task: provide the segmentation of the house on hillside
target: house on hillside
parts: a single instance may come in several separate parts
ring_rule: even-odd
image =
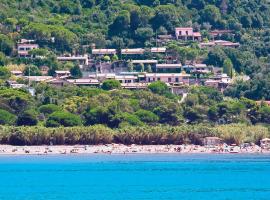
[[[80,66],[88,66],[89,64],[89,62],[88,55],[80,55],[76,56],[61,56],[57,57],[57,60],[60,61],[65,61],[63,62],[69,61],[74,62],[72,61],[78,62]]]
[[[185,41],[189,40],[196,41],[194,40],[200,41],[202,40],[202,36],[200,32],[194,32],[193,28],[191,27],[178,27],[180,28],[175,28],[175,35],[177,40],[185,40]]]
[[[34,40],[30,40],[22,39],[19,43],[18,41],[17,48],[17,53],[19,57],[24,58],[28,58],[32,56],[29,54],[29,50],[30,51],[34,49],[38,49],[39,47],[39,45],[34,43],[35,42]]]
[[[161,73],[180,73],[182,69],[182,64],[180,63],[178,64],[156,64],[156,72]]]
[[[55,73],[55,77],[58,78],[66,78],[71,76],[71,75],[70,71],[66,70],[56,70]]]
[[[114,55],[118,52],[117,51],[116,49],[92,49],[92,55],[96,56],[105,55]]]
[[[204,85],[209,87],[213,87],[221,91],[222,92],[227,88],[230,83],[231,85],[232,79],[226,74],[218,74],[216,75],[212,77],[211,77],[204,82]]]

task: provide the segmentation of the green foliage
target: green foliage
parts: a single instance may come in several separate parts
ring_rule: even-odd
[[[62,108],[54,104],[46,104],[48,105],[43,105],[39,107],[39,112],[45,114],[45,115],[49,115],[55,112],[63,110],[62,109]]]
[[[159,121],[159,117],[157,115],[150,111],[139,109],[141,110],[136,111],[134,114],[138,116],[141,121],[147,123],[157,123]]]
[[[167,95],[165,94],[169,93],[169,88],[166,84],[166,83],[160,81],[156,81],[156,82],[151,83],[148,87],[153,93],[161,95]]]
[[[5,67],[0,67],[0,79],[5,80],[9,79],[11,75],[11,72]]]
[[[37,113],[33,110],[27,110],[23,112],[18,116],[17,125],[20,126],[33,126],[37,125],[38,121],[37,117]]]
[[[80,117],[74,114],[69,113],[69,112],[58,111],[56,112],[55,112],[50,115],[49,116],[47,121],[46,124],[47,127],[57,127],[62,126],[67,127],[78,126],[82,125],[82,121]]]
[[[230,59],[225,59],[224,61],[223,68],[223,72],[227,74],[228,76],[232,78],[233,74],[233,65]]]
[[[76,65],[70,69],[70,71],[71,75],[75,78],[81,78],[82,77],[82,73],[80,67],[77,65]]]
[[[6,55],[11,55],[13,50],[14,42],[7,36],[3,34],[0,34],[0,51],[4,53]]]
[[[7,111],[0,109],[0,124],[3,125],[14,125],[16,121],[16,116],[12,114]]]
[[[102,84],[102,89],[105,90],[110,90],[117,89],[121,88],[121,85],[119,81],[117,80],[105,80]]]
[[[1,51],[0,54],[0,67],[3,66],[7,65],[8,64],[8,60],[6,56],[5,57],[5,53],[4,55]]]
[[[28,75],[33,76],[40,76],[42,75],[40,70],[37,66],[33,65],[30,65],[26,66],[23,72],[25,76],[30,76]]]

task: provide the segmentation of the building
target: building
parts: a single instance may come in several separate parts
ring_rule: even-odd
[[[219,38],[224,35],[231,34],[234,32],[231,30],[212,30],[214,31],[210,31],[209,35],[214,39]]]
[[[144,54],[145,50],[141,48],[137,48],[133,49],[122,49],[121,52],[122,55],[140,55]]]
[[[183,69],[188,73],[202,74],[206,74],[211,73],[211,71],[207,65],[205,64],[193,64],[191,65],[187,65],[183,66]]]
[[[156,60],[132,60],[131,63],[136,65],[137,64],[147,64],[154,65],[158,63],[158,61]]]
[[[56,70],[55,73],[55,77],[58,78],[66,78],[71,76],[71,75],[70,71],[66,70]]]
[[[159,72],[169,72],[180,73],[182,69],[182,64],[178,63],[180,64],[156,64],[156,71]]]
[[[195,41],[193,40],[201,41],[202,39],[201,33],[199,32],[194,32],[193,28],[191,27],[178,27],[180,28],[175,28],[175,35],[177,40],[190,40]]]
[[[138,75],[139,79],[139,82],[144,83],[149,83],[157,81],[161,81],[170,84],[185,84],[189,85],[190,74],[176,73],[143,73]]]
[[[221,144],[222,142],[222,140],[218,137],[205,137],[203,140],[203,145],[206,146],[216,146]]]
[[[215,41],[207,42],[200,43],[200,48],[206,48],[210,47],[219,46],[227,47],[236,48],[240,46],[240,43],[236,43],[224,40],[213,40]]]
[[[17,76],[15,77],[19,77],[23,76],[23,72],[19,70],[13,70],[11,71],[10,71],[12,75]]]
[[[22,43],[18,43],[17,46],[17,53],[19,57],[24,58],[28,58],[32,56],[29,54],[29,50],[30,51],[34,49],[38,49],[39,47],[39,45],[38,44]]]
[[[99,86],[100,84],[99,80],[95,79],[86,78],[84,79],[69,79],[66,81],[72,84],[79,86]]]
[[[209,87],[213,87],[223,92],[228,86],[231,83],[232,79],[226,74],[220,74],[216,75],[210,78],[204,82],[204,85]]]
[[[88,66],[89,64],[89,62],[88,55],[80,55],[78,56],[61,56],[57,57],[57,60],[60,61],[73,61],[71,62],[75,61],[80,62],[78,63],[82,66],[86,66],[84,65]]]
[[[166,47],[153,47],[152,49],[151,47],[151,51],[150,49],[151,53],[166,53]]]
[[[115,55],[117,53],[116,49],[92,49],[92,55]]]
[[[24,78],[29,80],[30,82],[34,81],[32,82],[45,82],[54,78],[51,76],[24,76]]]

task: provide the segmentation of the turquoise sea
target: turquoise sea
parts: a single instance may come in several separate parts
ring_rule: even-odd
[[[0,156],[0,200],[117,200],[179,200],[183,199],[187,200],[202,199],[213,200],[211,199],[223,200],[227,199],[240,200],[254,199],[255,200],[270,200],[270,155],[77,155],[73,156],[67,155],[59,156]]]

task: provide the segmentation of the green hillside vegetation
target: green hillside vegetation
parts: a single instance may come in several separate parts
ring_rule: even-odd
[[[23,145],[28,144],[48,144],[51,137],[55,144],[71,143],[94,144],[111,142],[147,144],[184,143],[198,143],[203,136],[219,136],[229,143],[239,143],[247,141],[257,142],[264,137],[269,136],[268,128],[270,121],[270,107],[263,101],[258,104],[257,100],[270,100],[270,5],[267,0],[79,0],[23,0],[1,0],[0,7],[0,143],[6,143]],[[55,87],[43,83],[32,85],[36,92],[35,97],[22,89],[11,89],[6,87],[6,80],[13,79],[8,69],[23,65],[22,71],[26,75],[42,75],[42,66],[49,66],[48,75],[54,75],[55,69],[68,69],[76,79],[82,76],[78,63],[59,63],[55,56],[68,53],[77,54],[91,53],[93,43],[99,48],[116,48],[118,52],[122,48],[132,48],[139,47],[148,49],[156,46],[156,35],[174,34],[174,27],[189,27],[201,32],[205,41],[210,40],[210,31],[216,29],[225,29],[232,30],[234,34],[225,34],[220,39],[241,43],[239,48],[216,47],[208,49],[200,49],[197,42],[185,42],[173,41],[166,45],[171,55],[182,62],[199,60],[206,64],[218,67],[230,76],[247,75],[251,78],[247,81],[238,80],[223,93],[211,88],[201,86],[188,88],[189,95],[182,104],[180,96],[171,94],[167,85],[161,82],[153,82],[147,90],[133,91],[121,89],[121,84],[116,81],[105,81],[100,88],[90,88],[73,86]],[[23,38],[35,40],[40,48],[29,52],[34,57],[30,59],[18,58],[15,51],[17,42]],[[120,55],[100,58],[106,62],[117,61]],[[150,66],[138,66],[137,71],[152,71]],[[153,55],[146,51],[142,58],[152,59]],[[133,71],[133,66],[128,66],[129,71]],[[18,79],[21,84],[26,81]]]

